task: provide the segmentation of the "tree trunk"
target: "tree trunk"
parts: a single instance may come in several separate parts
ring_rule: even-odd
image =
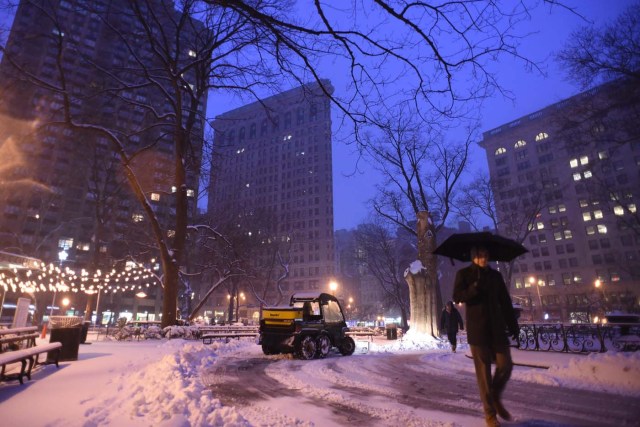
[[[168,258],[163,260],[162,265],[164,278],[163,283],[164,287],[163,294],[163,304],[161,324],[163,328],[174,325],[176,324],[177,316],[177,304],[179,275],[179,271],[173,259],[170,259],[169,254],[163,254],[163,258]]]
[[[417,227],[418,245],[418,263],[412,264],[405,277],[410,290],[411,329],[418,333],[429,334],[437,338],[439,334],[438,315],[442,306],[437,274],[436,256],[432,254],[436,246],[435,229],[428,212],[422,210],[418,215]]]

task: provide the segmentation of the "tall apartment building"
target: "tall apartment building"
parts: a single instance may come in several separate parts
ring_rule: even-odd
[[[151,232],[141,206],[130,189],[122,162],[110,140],[102,133],[76,129],[61,124],[65,102],[58,89],[71,94],[70,110],[74,122],[104,126],[119,138],[128,154],[141,150],[128,166],[140,181],[156,215],[169,232],[175,217],[174,178],[174,148],[167,121],[162,122],[155,116],[171,112],[171,105],[161,88],[148,83],[144,71],[151,70],[161,79],[162,69],[143,34],[145,29],[129,8],[130,2],[63,0],[24,0],[19,3],[0,68],[0,149],[3,153],[0,184],[0,249],[40,258],[46,262],[58,262],[58,254],[63,250],[68,255],[64,263],[77,267],[110,268],[113,260],[148,252]],[[194,152],[187,178],[192,209],[195,213],[203,122],[198,122],[193,132]],[[196,33],[204,28],[198,21],[191,21],[173,40],[179,40],[184,51],[177,55],[178,64],[194,55]],[[166,34],[176,35],[175,27],[169,24],[176,13],[171,2],[160,0],[152,4],[154,18]],[[161,292],[157,292],[156,301],[143,302],[130,295],[119,309],[132,311],[145,304],[143,311],[158,312]],[[109,297],[100,301],[107,309]],[[206,98],[199,107],[204,111]],[[193,77],[185,73],[186,80]]]
[[[577,322],[592,320],[610,310],[639,311],[640,279],[640,232],[637,208],[640,202],[640,145],[637,129],[638,88],[623,82],[613,82],[562,101],[484,133],[480,146],[485,149],[502,234],[526,236],[524,243],[530,253],[516,259],[513,267],[511,287],[512,297],[523,305],[523,320]]]
[[[293,89],[222,114],[215,119],[214,156],[209,187],[208,212],[215,224],[234,222],[252,239],[264,248],[254,257],[255,265],[270,265],[275,247],[279,245],[282,253],[289,261],[289,275],[282,285],[285,296],[300,291],[328,291],[328,284],[334,277],[333,192],[332,181],[332,141],[330,101],[318,83],[314,83]],[[334,90],[328,80],[323,80],[323,87],[330,93]],[[272,277],[283,273],[277,268]]]

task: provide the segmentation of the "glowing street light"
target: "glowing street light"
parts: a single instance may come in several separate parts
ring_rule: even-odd
[[[329,288],[333,294],[334,293],[335,293],[338,288],[338,286],[337,282],[333,281],[332,280],[329,284]]]

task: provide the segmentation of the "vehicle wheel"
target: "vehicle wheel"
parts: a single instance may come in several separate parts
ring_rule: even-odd
[[[278,354],[278,351],[277,351],[271,347],[263,344],[262,346],[262,350],[265,355],[269,355]]]
[[[347,356],[351,355],[354,353],[355,349],[355,341],[350,337],[345,337],[342,341],[339,347],[339,350],[342,355]]]
[[[305,360],[309,360],[314,358],[316,354],[316,348],[317,348],[315,339],[312,336],[306,335],[299,342],[297,346],[297,356],[301,359]]]
[[[325,358],[328,354],[331,348],[331,342],[328,336],[326,335],[320,335],[316,340],[317,353],[317,357],[320,358]]]

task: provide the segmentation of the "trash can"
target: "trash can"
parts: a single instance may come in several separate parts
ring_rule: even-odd
[[[84,321],[82,325],[82,330],[81,335],[80,344],[86,344],[86,340],[87,338],[88,332],[91,322],[89,321]]]
[[[63,361],[78,360],[79,345],[81,341],[83,318],[74,316],[51,316],[49,320],[49,325],[51,329],[50,338],[50,342],[59,342],[63,345],[60,351],[59,361]],[[55,356],[51,351],[48,355],[47,360],[54,360]]]
[[[394,324],[387,324],[386,327],[386,332],[387,340],[396,340],[397,338],[397,326]]]

